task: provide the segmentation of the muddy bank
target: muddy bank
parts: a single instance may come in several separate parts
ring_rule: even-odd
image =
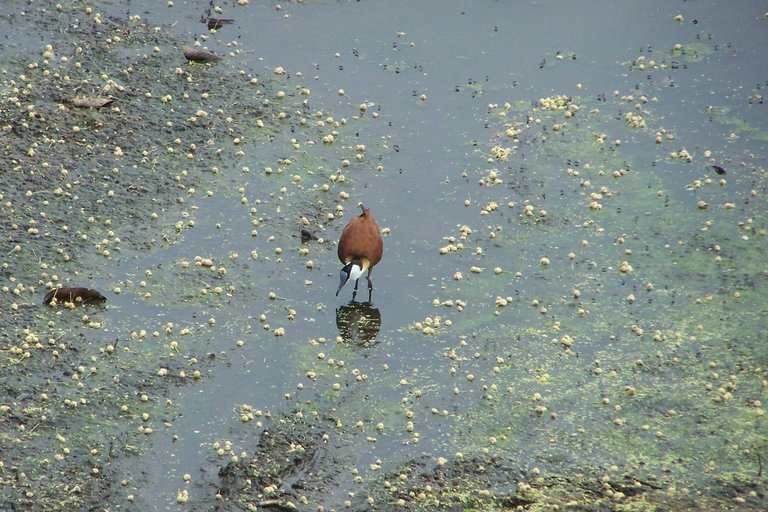
[[[263,87],[254,75],[240,74],[229,65],[188,64],[180,48],[185,42],[170,26],[157,26],[138,16],[112,18],[78,4],[22,6],[19,2],[10,29],[15,36],[4,41],[0,117],[0,145],[3,155],[0,219],[3,289],[0,322],[0,509],[6,510],[77,510],[109,507],[109,502],[130,503],[130,486],[141,485],[140,473],[133,482],[118,477],[122,462],[142,452],[157,425],[177,414],[167,399],[169,388],[196,382],[208,371],[205,351],[179,358],[169,357],[167,346],[143,343],[146,333],[108,324],[107,310],[122,291],[103,271],[138,253],[175,245],[188,227],[188,199],[215,180],[216,169],[235,160],[232,139],[269,116],[256,99]],[[108,300],[104,305],[43,306],[45,293],[59,285],[98,287]],[[29,34],[49,34],[51,39],[41,42]],[[249,90],[252,101],[244,101],[240,88]]]
[[[720,488],[698,489],[678,488],[668,475],[627,474],[614,468],[585,467],[563,474],[548,474],[504,456],[459,456],[437,462],[428,456],[402,463],[395,469],[379,474],[372,468],[354,491],[340,497],[346,510],[362,511],[367,510],[457,511],[468,510],[569,510],[592,511],[623,510],[703,510],[761,510],[765,499],[758,474],[754,479],[723,481]],[[320,510],[335,490],[342,487],[355,458],[342,434],[334,433],[332,428],[321,428],[283,418],[261,433],[252,449],[253,457],[224,465],[220,471],[215,510]],[[733,502],[733,493],[751,498]]]

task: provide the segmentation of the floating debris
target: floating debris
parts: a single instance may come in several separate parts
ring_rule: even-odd
[[[210,63],[219,61],[222,58],[208,51],[183,45],[181,46],[185,58],[189,61],[201,63]]]
[[[724,175],[726,174],[726,170],[724,168],[717,165],[712,165],[712,167],[718,175]]]
[[[212,18],[208,18],[207,22],[207,26],[209,30],[217,30],[221,28],[225,25],[234,24],[234,19]]]
[[[108,106],[114,102],[117,99],[113,97],[95,97],[79,96],[72,99],[72,106],[79,108],[102,108]]]
[[[50,291],[44,296],[43,305],[49,305],[53,302],[54,304],[62,302],[77,304],[79,303],[88,304],[100,303],[106,301],[106,297],[96,290],[82,287],[62,287]]]
[[[312,240],[318,240],[318,237],[309,231],[303,228],[300,232],[301,236],[301,240],[304,244],[305,243]]]

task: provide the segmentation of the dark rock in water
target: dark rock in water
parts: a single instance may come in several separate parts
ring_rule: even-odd
[[[718,175],[722,175],[726,174],[726,170],[724,168],[717,165],[712,165],[713,168]]]
[[[100,303],[106,301],[106,297],[96,290],[80,287],[63,287],[52,290],[46,294],[43,301],[43,305],[50,305],[55,297],[57,303],[61,303],[66,302],[88,304]]]
[[[210,63],[219,61],[222,58],[210,52],[201,49],[195,48],[188,46],[184,45],[181,47],[185,58],[189,61],[204,63]]]

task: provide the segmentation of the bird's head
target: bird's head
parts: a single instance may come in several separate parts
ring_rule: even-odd
[[[361,260],[356,258],[345,265],[340,272],[340,283],[335,296],[337,296],[346,283],[350,280],[355,281],[361,277],[363,273],[363,271]]]

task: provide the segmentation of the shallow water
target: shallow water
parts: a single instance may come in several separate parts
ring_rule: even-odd
[[[112,291],[96,339],[129,341],[131,332],[172,330],[140,344],[179,344],[148,365],[202,368],[201,380],[150,396],[162,418],[152,419],[155,433],[144,438],[135,464],[121,467],[138,510],[175,508],[179,489],[189,488],[188,509],[206,509],[215,497],[218,469],[234,455],[252,450],[261,427],[240,420],[243,403],[277,417],[284,413],[338,432],[351,447],[341,465],[376,483],[376,460],[388,471],[423,455],[431,462],[482,453],[514,458],[523,470],[560,474],[587,467],[596,472],[663,475],[662,484],[702,488],[754,467],[754,456],[724,445],[723,431],[743,436],[743,446],[765,446],[761,400],[766,400],[765,287],[766,108],[760,96],[768,83],[764,5],[755,1],[730,10],[717,3],[422,2],[316,2],[275,5],[224,6],[222,16],[236,19],[204,42],[224,59],[218,66],[258,73],[272,104],[288,116],[235,134],[216,130],[217,143],[241,135],[240,144],[226,144],[221,159],[191,160],[183,218],[157,205],[170,237],[147,250],[129,243],[108,259],[85,254],[92,286]],[[351,299],[349,286],[335,299],[339,268],[333,244],[359,201],[370,207],[385,235],[385,256],[373,273],[373,305],[382,316],[375,342],[338,341],[337,311]],[[205,28],[198,20],[209,4],[190,2],[169,7],[134,2],[97,8],[135,13],[194,38]],[[350,473],[322,498],[328,508],[338,507],[358,486]],[[253,89],[234,82],[243,91],[233,111],[262,102]],[[324,243],[299,241],[302,215]],[[331,130],[329,118],[345,120],[331,144],[321,141]],[[234,447],[217,456],[213,443],[230,439]],[[539,100],[559,95],[562,104],[550,111]],[[195,256],[213,259],[213,270],[194,264]],[[440,255],[452,238],[464,248]],[[685,148],[693,161],[669,155]],[[14,41],[3,48],[12,54],[23,47]],[[131,234],[129,218],[119,226]]]

